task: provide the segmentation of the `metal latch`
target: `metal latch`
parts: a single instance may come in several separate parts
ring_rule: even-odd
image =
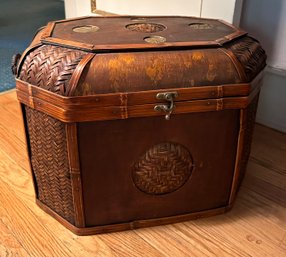
[[[154,109],[155,111],[159,111],[162,112],[162,111],[166,113],[165,118],[167,120],[171,119],[170,118],[170,116],[175,108],[174,99],[178,97],[178,93],[176,92],[166,92],[162,93],[158,93],[156,96],[156,99],[161,100],[165,100],[169,102],[165,104],[160,104],[155,106]]]

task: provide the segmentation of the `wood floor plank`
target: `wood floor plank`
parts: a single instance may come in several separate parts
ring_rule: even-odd
[[[274,185],[269,181],[266,181],[260,178],[258,178],[252,175],[250,171],[246,174],[244,186],[247,187],[258,194],[259,194],[279,204],[285,208],[286,206],[286,191]]]
[[[142,256],[143,253],[148,253],[148,256],[161,256],[159,252],[135,234],[135,232],[131,231],[121,233],[117,233],[118,235],[109,234],[101,236],[87,237],[79,237],[74,235],[66,229],[60,224],[41,210],[34,202],[34,192],[32,185],[31,177],[18,166],[9,156],[5,156],[5,152],[0,148],[0,175],[5,183],[9,184],[11,189],[19,196],[22,201],[26,203],[41,222],[51,229],[48,231],[54,235],[53,231],[57,232],[54,236],[58,238],[67,245],[73,252],[78,254],[75,256],[87,256],[87,254],[95,254],[98,256],[117,256],[116,252],[123,254],[124,252],[124,256]],[[88,248],[91,244],[93,246],[92,251]],[[77,253],[80,248],[82,248],[81,252]]]
[[[286,171],[285,169],[285,174],[278,172],[277,171],[270,168],[266,168],[264,165],[259,162],[255,161],[257,160],[250,159],[249,163],[248,164],[248,170],[251,170],[251,175],[266,182],[270,182],[271,180],[271,184],[281,189],[281,190],[285,190],[285,181]],[[285,159],[286,157],[286,152],[285,154]]]
[[[262,217],[259,218],[252,213],[247,211],[242,203],[243,212],[241,212],[239,202],[230,213],[210,218],[193,221],[157,228],[153,228],[151,232],[147,229],[145,233],[142,231],[137,231],[142,237],[155,247],[160,249],[168,257],[170,252],[176,256],[257,256],[284,256],[284,251],[278,248],[282,237],[286,230],[277,226],[273,226],[272,222]],[[271,231],[264,231],[265,227],[271,227]]]
[[[79,237],[73,234],[51,217],[44,212],[35,204],[34,197],[34,192],[31,177],[19,167],[11,160],[8,162],[4,162],[1,160],[9,160],[8,156],[5,157],[5,153],[0,149],[0,174],[1,178],[0,183],[2,189],[2,183],[9,184],[10,194],[15,193],[22,203],[29,207],[29,211],[33,214],[30,218],[30,222],[36,221],[46,228],[45,234],[46,233],[58,240],[60,245],[66,245],[71,252],[78,254],[75,256],[85,256],[92,254],[99,256],[116,256],[116,254],[111,251],[111,249],[100,240],[94,240],[90,237]],[[34,232],[36,237],[42,231],[38,229]],[[90,245],[93,245],[92,249],[88,249]],[[23,232],[28,233],[29,229]]]
[[[265,197],[246,187],[242,187],[239,195],[238,204],[242,204],[241,210],[245,212],[246,217],[248,214],[252,215],[256,215],[258,221],[259,219],[263,220],[266,219],[273,224],[268,225],[271,227],[282,229],[286,233],[286,212],[285,208],[276,202],[272,201]]]
[[[30,256],[21,245],[17,240],[12,234],[10,230],[6,227],[0,219],[0,256],[2,257],[6,256],[8,257],[13,256],[26,257]]]
[[[0,198],[0,202],[4,204],[2,208],[0,204],[0,217],[3,222],[18,240],[25,249],[30,255],[39,257],[44,256],[82,256],[117,256],[117,254],[113,251],[99,239],[95,240],[91,237],[79,237],[73,234],[52,218],[47,215],[36,206],[28,207],[17,197],[5,182],[0,179],[1,187]],[[38,215],[42,212],[41,220]],[[37,214],[32,211],[36,210]]]
[[[149,229],[144,229],[136,231],[141,237],[156,248],[160,250],[165,256],[198,256],[247,256],[246,252],[240,249],[236,249],[231,245],[218,239],[216,235],[207,231],[202,230],[201,227],[196,225],[197,221],[189,221],[191,222],[180,223],[172,225],[156,227]]]
[[[280,246],[286,253],[286,233],[285,233],[282,241],[281,242]]]
[[[8,185],[0,179],[1,186],[0,195],[0,216],[2,221],[17,239],[26,251],[32,256],[62,256],[64,257],[72,255],[69,249],[59,243],[57,239],[52,236],[43,225],[39,223],[36,217],[10,189]]]
[[[21,116],[20,107],[18,103],[16,102],[15,93],[11,94],[5,94],[0,97],[0,110],[1,114],[6,114],[1,116],[0,125],[0,144],[3,149],[12,157],[16,160],[19,165],[26,170],[30,169],[29,168],[26,145],[26,142],[24,136],[24,130],[23,121]]]
[[[143,256],[158,257],[162,257],[164,256],[162,252],[161,252],[156,248],[152,246],[140,237],[137,235],[135,231],[127,231],[123,232],[115,233],[94,236],[94,237],[99,238],[112,248],[111,249],[115,251],[119,256],[130,257],[139,257]]]
[[[251,153],[251,158],[253,158],[266,168],[272,169],[282,173],[284,175],[286,172],[286,134],[264,127],[258,124],[255,128]]]

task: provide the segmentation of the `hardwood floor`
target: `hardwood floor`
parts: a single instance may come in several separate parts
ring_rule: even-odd
[[[34,204],[34,194],[27,156],[22,122],[19,105],[16,100],[15,91],[0,96],[0,111],[1,115],[0,126],[0,257],[9,256],[78,256],[170,256],[174,257],[183,256],[278,256],[286,256],[286,135],[260,125],[256,125],[253,145],[247,173],[233,209],[229,213],[199,220],[137,230],[93,236],[79,237],[70,232]]]

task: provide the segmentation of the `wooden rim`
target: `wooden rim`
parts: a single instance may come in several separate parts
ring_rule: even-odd
[[[237,150],[235,164],[234,172],[231,189],[229,200],[229,204],[232,204],[234,201],[235,197],[237,193],[238,183],[238,178],[240,170],[239,169],[239,163],[241,160],[242,153],[243,147],[243,139],[245,135],[246,117],[246,113],[245,109],[241,109],[240,111],[239,124],[240,127],[238,135],[237,146]]]
[[[66,125],[67,148],[70,169],[70,173],[72,185],[72,192],[74,207],[74,213],[75,225],[78,227],[85,227],[85,218],[83,206],[84,206],[83,201],[82,188],[81,173],[78,148],[77,125],[76,123],[70,123]]]
[[[82,50],[92,52],[102,52],[116,50],[132,50],[139,49],[143,50],[158,49],[174,48],[179,47],[183,48],[200,46],[219,47],[228,42],[234,39],[242,36],[248,33],[236,27],[231,24],[226,22],[219,19],[214,19],[206,18],[200,19],[207,21],[217,21],[233,29],[235,31],[230,34],[221,38],[214,40],[207,41],[183,42],[167,42],[160,44],[147,44],[143,43],[133,44],[123,44],[101,45],[96,45],[67,40],[59,38],[56,38],[52,36],[56,24],[65,22],[70,21],[80,20],[90,18],[130,18],[134,17],[163,18],[175,17],[180,18],[188,18],[199,19],[198,17],[186,16],[153,16],[119,15],[113,15],[109,16],[103,16],[98,17],[94,16],[85,16],[81,17],[55,21],[53,22],[49,22],[46,28],[43,36],[41,40],[42,43],[47,44],[60,46]]]
[[[176,114],[196,112],[215,111],[227,109],[241,109],[246,108],[251,101],[260,90],[262,73],[250,83],[237,84],[214,86],[205,87],[177,88],[165,90],[155,90],[138,92],[101,94],[89,96],[81,96],[69,97],[61,96],[34,86],[26,82],[16,79],[17,97],[20,102],[34,109],[38,110],[64,122],[77,122],[103,120],[123,119],[137,117],[162,116],[166,113],[154,111],[155,105],[159,103],[167,103],[162,100],[157,100],[156,95],[163,92],[176,91],[179,97],[175,99],[176,108],[173,113]]]
[[[230,205],[223,207],[197,212],[186,214],[160,218],[143,220],[136,220],[131,222],[125,223],[114,224],[98,226],[82,228],[79,228],[73,225],[60,216],[44,204],[37,199],[36,198],[36,202],[39,207],[54,218],[64,226],[75,234],[80,236],[84,236],[97,234],[104,233],[117,232],[131,229],[135,229],[153,226],[164,225],[171,224],[172,223],[188,221],[193,219],[204,218],[209,217],[215,215],[222,214],[228,211],[233,207]]]

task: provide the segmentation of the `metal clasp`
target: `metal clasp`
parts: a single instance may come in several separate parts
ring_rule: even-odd
[[[165,115],[165,119],[168,120],[170,119],[170,116],[175,108],[174,99],[178,97],[178,93],[176,92],[166,92],[162,93],[158,93],[156,96],[156,99],[161,100],[165,100],[169,102],[166,104],[160,104],[155,106],[154,109],[156,111],[162,111],[168,113]]]

